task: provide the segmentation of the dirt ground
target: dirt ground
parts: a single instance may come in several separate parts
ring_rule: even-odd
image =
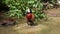
[[[20,24],[13,26],[0,26],[0,34],[60,34],[60,8],[57,9],[53,8],[55,9],[50,9],[46,11],[48,13],[46,13],[48,16],[48,21],[43,21],[38,23],[41,23],[35,26],[28,26],[25,22],[24,24]]]

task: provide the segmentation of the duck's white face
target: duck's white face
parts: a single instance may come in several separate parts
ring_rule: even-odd
[[[27,9],[27,12],[30,13],[30,9]]]

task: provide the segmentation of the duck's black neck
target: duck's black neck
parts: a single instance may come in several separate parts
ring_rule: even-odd
[[[30,8],[30,13],[32,13],[32,10]]]

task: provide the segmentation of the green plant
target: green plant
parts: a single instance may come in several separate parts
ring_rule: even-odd
[[[43,5],[41,1],[42,0],[5,0],[2,2],[6,4],[10,7],[10,11],[8,13],[10,17],[23,18],[21,17],[25,16],[27,11],[25,11],[29,8],[33,10],[32,11],[35,15],[36,18],[41,18],[39,19],[43,18],[44,15],[41,11],[43,7]]]

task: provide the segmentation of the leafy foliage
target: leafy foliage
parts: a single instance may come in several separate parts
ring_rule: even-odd
[[[32,9],[33,13],[34,13],[36,18],[43,18],[44,16],[44,15],[41,11],[43,7],[43,5],[41,1],[42,0],[5,0],[2,2],[6,4],[10,7],[10,11],[8,13],[10,17],[23,18],[21,17],[25,16],[27,11],[25,11],[29,8]]]

